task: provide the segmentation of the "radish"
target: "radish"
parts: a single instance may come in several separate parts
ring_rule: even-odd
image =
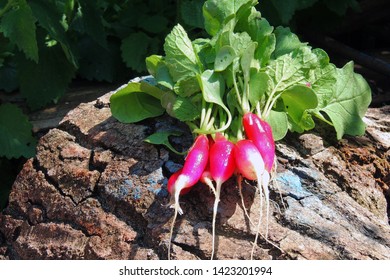
[[[256,114],[250,113],[246,113],[243,117],[243,124],[246,135],[248,139],[252,140],[255,145],[259,151],[262,157],[267,171],[271,172],[275,159],[275,144],[272,133],[272,130],[269,124],[265,121],[260,119]]]
[[[170,177],[167,184],[167,189],[169,193],[172,193],[173,189],[173,187],[178,177],[181,173],[182,172],[182,168],[180,169],[170,176]],[[183,195],[187,194],[190,190],[190,188],[186,188],[181,190],[180,195]]]
[[[272,132],[272,129],[268,122],[265,121],[258,117],[258,115],[251,113],[246,113],[243,118],[243,123],[247,137],[253,141],[256,146],[259,150],[262,157],[264,161],[266,170],[268,171],[271,178],[268,179],[269,181],[276,177],[276,166],[277,164],[275,150],[275,143]],[[281,196],[281,202],[284,208],[286,208],[283,201]],[[279,189],[276,179],[274,182]]]
[[[214,191],[215,198],[213,210],[212,231],[212,251],[211,258],[212,260],[214,255],[215,249],[215,225],[218,206],[220,199],[221,186],[225,182],[232,176],[236,168],[235,164],[234,153],[234,144],[226,139],[225,137],[220,134],[217,134],[215,141],[210,150],[209,163],[210,161],[210,173],[212,178],[216,183],[216,187]]]
[[[245,178],[249,180],[258,180],[264,172],[264,162],[261,155],[259,151],[252,141],[247,139],[245,139],[237,142],[234,149],[236,165],[239,172]]]
[[[241,176],[249,180],[258,180],[258,187],[260,194],[260,199],[262,198],[262,194],[261,181],[263,174],[265,171],[264,167],[264,163],[260,153],[254,144],[251,140],[244,139],[237,142],[234,149],[236,165],[239,173],[240,174],[238,178],[239,186],[241,189]],[[262,210],[262,200],[260,200],[260,214],[261,216]],[[262,219],[260,215],[259,221]]]
[[[168,247],[168,259],[170,259],[170,251],[173,232],[174,225],[178,214],[182,214],[183,212],[179,204],[179,197],[182,192],[192,187],[198,182],[202,175],[206,167],[208,162],[209,150],[209,141],[206,135],[201,135],[197,136],[193,145],[190,149],[187,156],[183,167],[177,178],[173,178],[171,182],[171,187],[167,187],[171,195],[171,205],[174,209],[174,215],[171,227],[170,234],[170,239]]]
[[[268,122],[263,120],[255,114],[251,113],[246,113],[243,118],[243,124],[247,137],[252,140],[258,149],[264,161],[266,171],[265,171],[263,175],[262,182],[264,193],[267,205],[267,225],[266,234],[265,238],[267,239],[268,231],[268,221],[269,203],[268,186],[271,178],[270,173],[274,176],[276,171],[275,148],[275,143],[272,132],[272,129]],[[273,170],[273,165],[275,167]]]
[[[260,226],[262,218],[262,201],[263,193],[265,198],[266,204],[266,208],[267,222],[265,239],[267,239],[268,233],[269,200],[269,193],[268,186],[270,177],[268,172],[265,168],[264,162],[260,152],[252,141],[247,139],[245,139],[237,142],[234,149],[236,164],[238,170],[241,175],[245,178],[251,180],[257,180],[260,197],[259,217],[255,239],[252,249],[251,256],[252,260],[254,251],[257,241],[260,230]]]

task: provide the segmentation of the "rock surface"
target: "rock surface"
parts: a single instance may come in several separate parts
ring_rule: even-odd
[[[184,136],[172,140],[176,145],[189,146],[192,140],[186,130],[168,116],[135,124],[121,124],[110,115],[109,92],[94,102],[82,104],[68,114],[56,129],[52,129],[39,140],[36,157],[28,160],[14,183],[7,208],[0,213],[0,259],[166,259],[169,230],[173,211],[167,205],[169,198],[166,188],[167,178],[182,162],[182,158],[171,154],[163,147],[153,146],[142,140],[153,132],[171,127],[182,130]],[[260,237],[254,257],[258,259],[390,259],[389,203],[390,199],[390,107],[369,110],[365,119],[368,126],[366,135],[361,137],[348,137],[336,143],[333,132],[325,128],[299,136],[292,134],[284,141],[277,144],[278,174],[271,186],[271,200],[268,241]],[[249,259],[256,227],[249,221],[258,222],[259,202],[255,189],[249,182],[245,182],[243,190],[244,203],[249,213],[250,221],[245,215],[235,180],[231,179],[223,188],[217,222],[217,259]],[[206,187],[198,184],[182,200],[183,215],[179,217],[174,230],[172,259],[208,259],[211,253],[211,222],[213,197]],[[265,235],[265,226],[260,232]]]

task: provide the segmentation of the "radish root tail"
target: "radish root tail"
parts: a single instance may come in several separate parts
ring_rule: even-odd
[[[215,251],[215,238],[216,234],[215,230],[216,226],[216,219],[218,208],[218,206],[220,199],[221,185],[223,185],[219,182],[217,182],[216,187],[215,194],[215,198],[213,210],[212,230],[212,246],[211,261],[214,257]]]
[[[245,205],[244,199],[242,191],[242,183],[243,179],[241,175],[238,175],[237,180],[238,188],[239,190],[239,194],[241,199],[242,207],[244,211],[245,216],[246,216],[249,221],[251,225],[251,226],[255,226],[253,222],[250,217]]]
[[[171,258],[171,248],[173,233],[174,228],[178,213],[182,216],[183,212],[179,204],[179,199],[180,191],[182,190],[176,190],[175,193],[174,197],[174,201],[172,205],[169,207],[174,208],[174,214],[170,229],[169,239],[168,248],[168,260],[172,259]]]
[[[263,201],[263,197],[262,178],[262,174],[257,174],[257,179],[259,195],[260,206],[259,209],[259,217],[257,226],[256,231],[255,239],[252,247],[251,256],[251,260],[253,260],[253,257],[257,242],[260,231],[260,227],[262,219]]]

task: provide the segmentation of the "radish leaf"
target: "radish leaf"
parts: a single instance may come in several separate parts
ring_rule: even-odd
[[[145,59],[146,67],[150,75],[155,76],[156,76],[158,66],[159,66],[163,59],[162,56],[158,55],[151,55]]]
[[[178,131],[164,131],[160,132],[157,132],[147,137],[144,141],[151,144],[159,145],[163,145],[165,146],[173,152],[177,154],[184,154],[177,151],[171,144],[169,140],[169,137],[172,136],[181,136],[182,134],[182,132]]]
[[[271,110],[270,114],[266,120],[270,125],[272,128],[273,137],[275,141],[281,140],[282,139],[286,136],[288,129],[288,118],[286,112],[282,112]]]
[[[132,82],[112,95],[110,99],[110,106],[112,115],[120,121],[126,123],[134,123],[143,120],[147,118],[159,116],[163,114],[165,110],[161,105],[160,101],[165,92],[144,82],[138,83]]]
[[[283,55],[293,52],[295,50],[299,49],[299,48],[307,45],[306,43],[302,43],[299,39],[297,35],[291,32],[289,28],[279,27],[278,26],[275,30],[276,42],[275,50],[273,54],[274,57],[276,58]]]
[[[164,46],[164,49],[166,53],[166,64],[172,77],[174,82],[175,82],[186,76],[190,76],[201,73],[199,64],[200,64],[191,41],[183,27],[179,24],[173,28],[171,32],[166,38]]]
[[[199,109],[193,104],[189,98],[179,97],[177,97],[177,98],[173,104],[173,113],[175,117],[181,121],[185,122],[188,121],[192,121],[199,117],[200,115]]]
[[[255,107],[258,102],[260,102],[263,96],[268,88],[269,77],[266,73],[262,72],[257,72],[253,74],[252,74],[250,78],[249,85],[249,100],[252,106]]]
[[[236,56],[236,54],[233,48],[227,45],[226,45],[222,47],[218,52],[215,59],[214,68],[215,71],[218,72],[225,70],[233,61]]]
[[[369,86],[365,79],[360,75],[353,72],[354,66],[353,62],[348,63],[342,68],[336,70],[337,77],[337,81],[334,87],[332,96],[322,100],[322,104],[327,103],[326,107],[319,108],[320,111],[324,112],[328,115],[334,126],[337,133],[337,138],[341,139],[344,134],[353,135],[362,135],[365,131],[365,125],[362,119],[371,101],[371,91]]]
[[[296,84],[305,82],[305,76],[304,69],[301,68],[301,63],[293,58],[292,54],[287,54],[282,56],[275,60],[271,61],[267,68],[266,72],[271,79],[272,83],[271,84],[270,92],[274,91],[275,92],[281,92],[285,90],[290,86]]]
[[[251,66],[254,59],[254,53],[257,47],[257,43],[255,42],[251,42],[247,47],[242,55],[241,60],[241,66],[244,79],[247,84],[249,82]]]
[[[352,62],[341,69],[330,63],[330,59],[324,50],[314,49],[306,43],[301,41],[289,28],[278,27],[274,29],[255,7],[257,0],[207,0],[203,7],[204,25],[209,37],[191,40],[182,26],[176,25],[166,38],[164,46],[165,56],[154,55],[147,58],[146,63],[149,73],[154,76],[157,86],[137,83],[128,86],[125,93],[120,91],[112,96],[112,112],[133,121],[155,115],[162,114],[164,110],[171,116],[186,123],[194,134],[213,134],[221,132],[229,139],[240,140],[246,134],[240,121],[246,113],[253,112],[265,119],[272,126],[274,139],[281,140],[289,130],[301,133],[315,127],[313,116],[333,126],[339,139],[345,134],[360,135],[366,130],[362,119],[371,100],[369,85],[361,76],[354,73]],[[123,98],[134,103],[129,106],[124,106]],[[298,5],[311,5],[311,0]],[[291,5],[285,8],[284,13],[289,11]],[[140,114],[139,118],[134,117],[135,113]]]
[[[251,10],[249,15],[247,17],[243,17],[238,23],[236,28],[240,31],[244,31],[249,34],[253,41],[259,43],[255,53],[255,57],[259,62],[260,66],[263,67],[267,64],[275,48],[275,43],[276,41],[275,34],[273,34],[273,28],[266,19],[262,18],[259,12]]]
[[[165,62],[160,62],[158,65],[157,69],[156,67],[156,73],[155,78],[158,84],[159,84],[169,89],[173,90],[174,84],[174,83]]]
[[[203,11],[205,27],[206,31],[211,35],[216,35],[220,29],[222,29],[224,23],[226,23],[227,19],[231,19],[233,17],[239,18],[239,15],[245,12],[239,9],[242,7],[245,9],[249,9],[258,1],[252,0],[210,0],[206,1],[203,7]]]
[[[326,107],[328,103],[331,99],[334,94],[334,86],[337,80],[336,74],[337,72],[336,68],[332,63],[322,68],[318,68],[311,71],[309,81],[312,88],[315,92],[318,98],[318,108],[322,108]]]
[[[193,95],[193,94],[201,91],[200,88],[198,80],[196,76],[185,76],[177,82],[174,86],[174,90],[176,94],[180,96],[185,97]]]
[[[222,75],[212,70],[206,70],[200,77],[200,82],[203,94],[203,97],[207,103],[208,102],[213,103],[226,108],[222,99],[223,94],[224,96],[225,88],[225,83],[223,78]]]
[[[281,97],[284,103],[285,108],[290,120],[299,128],[294,130],[301,132],[314,128],[314,123],[310,116],[307,112],[307,110],[316,108],[318,104],[317,97],[313,90],[307,86],[301,85],[295,85],[286,90],[282,93]]]

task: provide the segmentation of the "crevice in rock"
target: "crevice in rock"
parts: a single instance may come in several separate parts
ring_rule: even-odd
[[[93,198],[96,199],[98,198],[98,194],[96,190],[96,185],[93,191],[90,195],[84,197],[75,205],[80,205],[82,204],[89,199]]]
[[[57,182],[47,174],[48,170],[44,167],[40,165],[36,157],[33,160],[33,166],[36,171],[41,171],[44,176],[47,183],[53,186],[61,195],[61,196],[69,198],[75,206],[77,205],[76,201],[73,198],[73,197],[64,193],[59,186],[58,182]]]
[[[88,140],[88,135],[84,135],[80,130],[80,128],[73,124],[68,122],[64,122],[66,123],[60,123],[57,129],[61,130],[69,134],[75,138],[75,143],[79,144],[79,145],[88,149],[93,150],[94,145],[90,144]]]
[[[203,251],[196,247],[188,245],[183,243],[172,241],[172,245],[173,244],[181,248],[182,250],[187,252],[195,256],[200,259],[207,259],[210,257],[203,252]],[[160,255],[161,260],[166,258],[166,256],[163,256],[162,259]]]

